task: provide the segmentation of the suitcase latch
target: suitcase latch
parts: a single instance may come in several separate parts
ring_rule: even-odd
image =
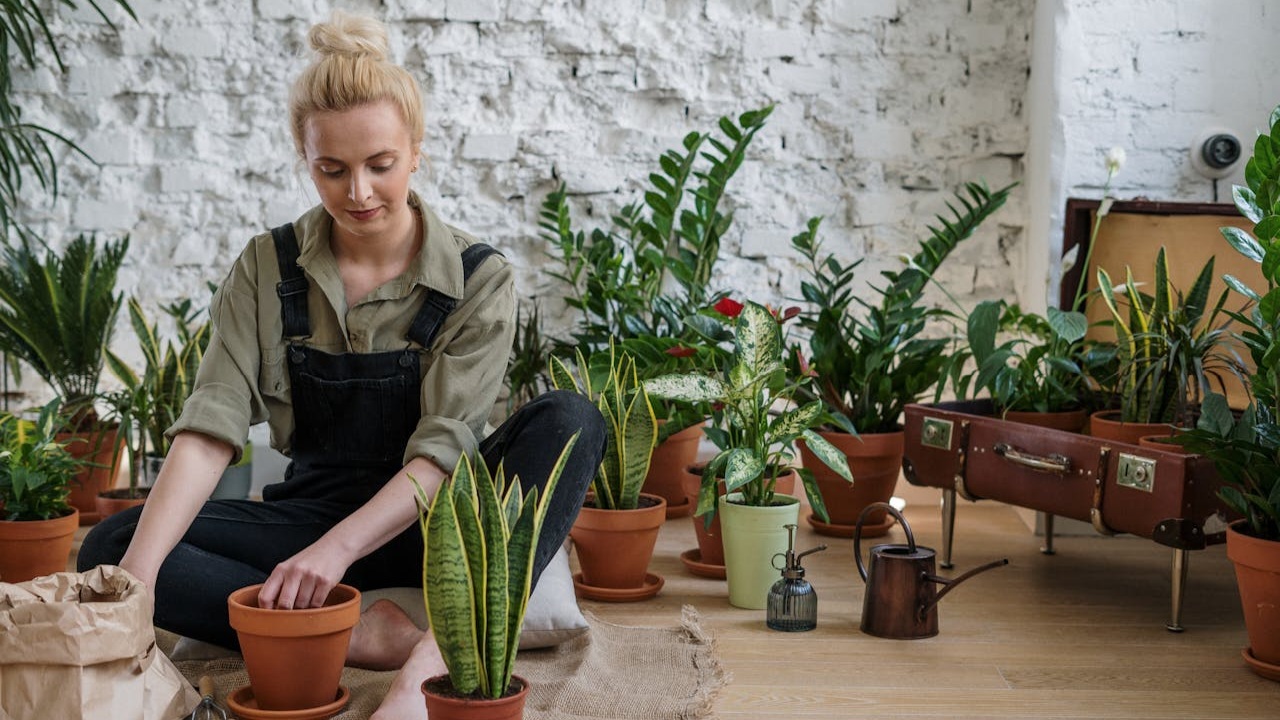
[[[1153,486],[1157,460],[1125,453],[1120,453],[1118,460],[1118,471],[1117,484],[1123,486],[1150,493],[1153,492]]]
[[[952,421],[926,417],[923,421],[921,440],[921,445],[950,451],[953,426]]]

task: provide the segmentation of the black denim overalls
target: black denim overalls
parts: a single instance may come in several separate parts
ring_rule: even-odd
[[[215,500],[207,502],[161,566],[155,590],[155,625],[188,637],[236,649],[238,641],[227,621],[226,596],[238,588],[265,581],[276,565],[304,550],[370,499],[403,465],[403,453],[420,417],[418,347],[428,347],[456,301],[431,291],[408,331],[405,349],[367,354],[329,354],[301,344],[309,332],[306,298],[308,282],[296,262],[299,253],[290,225],[273,231],[282,278],[277,290],[281,300],[295,422],[291,462],[284,481],[263,488],[263,502],[248,500]],[[526,404],[479,444],[479,452],[492,470],[501,460],[509,476],[518,476],[525,491],[544,484],[561,448],[573,433],[581,433],[550,503],[533,564],[536,579],[563,542],[603,455],[605,440],[604,420],[594,405],[575,392],[552,391]],[[380,548],[350,565],[342,581],[362,589],[420,586],[424,545],[416,522]],[[131,542],[142,507],[106,518],[84,540],[77,564],[83,571],[99,564],[117,564]],[[464,274],[468,276],[493,250],[477,243],[463,252]]]

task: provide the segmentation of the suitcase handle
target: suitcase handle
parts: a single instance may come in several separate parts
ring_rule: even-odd
[[[1053,454],[1046,456],[1038,456],[1027,453],[1000,441],[993,446],[993,452],[1009,461],[1038,471],[1065,474],[1071,472],[1071,462],[1068,457],[1057,454]]]

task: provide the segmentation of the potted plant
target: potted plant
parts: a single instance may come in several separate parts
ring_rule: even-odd
[[[794,313],[789,311],[780,315],[752,301],[744,304],[734,323],[734,356],[722,378],[689,373],[660,376],[644,382],[650,395],[688,403],[706,403],[717,408],[705,433],[720,450],[704,469],[695,515],[708,521],[719,509],[724,536],[725,562],[731,605],[762,610],[777,573],[770,562],[773,555],[787,550],[788,535],[785,526],[798,520],[798,498],[776,492],[779,476],[794,472],[800,475],[814,513],[825,521],[827,512],[810,468],[792,469],[791,443],[802,437],[815,457],[848,482],[853,482],[846,459],[838,450],[812,430],[822,416],[823,406],[819,400],[792,407],[796,390],[812,379],[807,375],[792,377],[785,362],[781,324]],[[723,477],[725,494],[721,497],[718,486]]]
[[[1196,428],[1177,437],[1180,443],[1212,460],[1223,483],[1218,495],[1243,517],[1227,529],[1227,554],[1234,564],[1250,646],[1242,650],[1245,661],[1259,675],[1280,681],[1280,452],[1280,267],[1275,260],[1280,257],[1280,168],[1276,151],[1280,146],[1280,106],[1269,117],[1269,132],[1260,134],[1245,171],[1247,187],[1233,187],[1234,202],[1242,215],[1255,223],[1252,234],[1230,226],[1220,230],[1237,252],[1261,264],[1267,287],[1255,290],[1227,275],[1227,284],[1255,304],[1247,312],[1231,313],[1242,329],[1235,335],[1244,343],[1255,367],[1248,377],[1253,403],[1237,419],[1222,394],[1212,393],[1205,398]]]
[[[928,324],[949,314],[922,301],[926,286],[951,252],[1006,201],[1012,185],[993,192],[980,184],[968,183],[950,207],[955,219],[939,217],[915,255],[901,270],[882,272],[883,284],[873,289],[878,301],[864,301],[854,286],[856,269],[861,258],[845,265],[832,254],[824,254],[817,233],[821,218],[810,219],[806,231],[794,236],[792,245],[808,263],[801,291],[810,308],[799,313],[800,326],[808,331],[808,364],[816,376],[815,383],[801,390],[800,398],[821,400],[825,409],[821,436],[846,454],[857,482],[850,486],[819,470],[818,481],[831,512],[830,521],[811,515],[809,521],[819,533],[849,537],[865,505],[890,500],[901,469],[904,441],[900,418],[905,405],[919,401],[943,376],[948,366],[950,339],[923,335]],[[863,535],[872,536],[885,533],[893,522],[882,512],[871,515],[863,525]],[[806,440],[800,450],[805,466],[812,466]]]
[[[1097,278],[1100,296],[1110,313],[1117,337],[1116,346],[1118,366],[1114,391],[1120,409],[1099,411],[1091,419],[1091,434],[1136,444],[1140,438],[1194,425],[1193,411],[1215,383],[1222,389],[1226,372],[1244,374],[1237,361],[1222,347],[1230,337],[1230,316],[1223,310],[1229,293],[1225,288],[1211,309],[1208,304],[1214,264],[1212,257],[1203,267],[1186,295],[1170,282],[1167,256],[1163,246],[1157,254],[1152,294],[1141,291],[1128,267],[1124,286],[1115,287],[1105,269],[1098,267]]]
[[[501,466],[492,476],[482,459],[463,456],[431,499],[419,486],[420,524],[425,546],[423,588],[429,622],[448,673],[425,680],[421,686],[431,720],[452,720],[460,709],[484,705],[505,710],[504,718],[521,718],[530,683],[512,673],[532,583],[533,559],[545,514],[569,453],[577,439],[575,434],[561,451],[541,493],[535,488],[525,495],[517,478],[506,478]]]
[[[704,346],[697,324],[707,318],[701,311],[724,295],[710,289],[722,239],[732,226],[733,214],[722,210],[730,182],[745,160],[747,149],[772,112],[771,105],[719,120],[715,132],[691,132],[682,139],[680,147],[667,150],[658,159],[657,168],[649,174],[642,201],[629,204],[612,216],[610,225],[587,232],[574,230],[568,203],[568,191],[563,183],[546,198],[540,216],[541,237],[554,249],[559,268],[551,273],[569,288],[564,302],[582,313],[570,343],[561,343],[560,354],[568,358],[572,347],[582,347],[590,355],[615,342],[637,359],[642,380],[675,371],[709,367],[719,359],[713,346]],[[659,401],[654,408],[660,424],[659,443],[643,490],[665,498],[668,517],[683,516],[690,511],[678,477],[695,459],[706,414],[699,408]],[[644,359],[640,354],[656,352],[666,357]]]
[[[57,437],[61,399],[55,398],[43,407],[33,422],[8,414],[0,415],[0,581],[15,583],[65,570],[78,524],[78,510],[68,503],[71,482],[83,463],[73,456]]]
[[[594,402],[606,420],[607,438],[603,459],[592,482],[592,488],[570,531],[578,555],[581,573],[573,579],[580,594],[591,599],[611,601],[643,600],[653,596],[662,588],[663,577],[646,572],[661,528],[666,519],[666,501],[660,496],[641,492],[659,429],[648,394],[639,383],[635,360],[611,346],[608,353],[595,353],[589,361],[577,350],[577,376],[556,356],[550,359],[549,374],[554,388],[578,392]]]
[[[1085,399],[1088,395],[1092,353],[1085,339],[1088,323],[1083,313],[1050,307],[1045,316],[1025,312],[1017,305],[1001,300],[988,300],[978,304],[967,319],[968,347],[977,368],[972,378],[974,388],[987,390],[998,415],[1008,420],[1073,432],[1081,432],[1089,418]],[[956,390],[963,397],[967,389],[967,377]],[[1009,337],[997,346],[997,338],[1003,332]]]
[[[80,512],[80,521],[87,525],[97,521],[96,495],[114,484],[119,445],[115,427],[100,420],[94,409],[100,376],[123,296],[115,291],[117,275],[129,245],[129,237],[100,244],[93,236],[80,235],[59,254],[51,249],[37,250],[27,237],[5,245],[0,266],[0,350],[32,367],[63,398],[62,420],[69,429],[63,440],[74,455],[87,459],[72,490],[71,502]]]

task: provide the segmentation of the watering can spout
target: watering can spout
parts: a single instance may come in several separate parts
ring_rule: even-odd
[[[920,607],[920,616],[924,617],[945,595],[962,582],[982,572],[1009,564],[1007,557],[974,568],[954,578],[948,578],[928,573],[922,573],[923,579],[945,585],[936,595],[932,601]]]

